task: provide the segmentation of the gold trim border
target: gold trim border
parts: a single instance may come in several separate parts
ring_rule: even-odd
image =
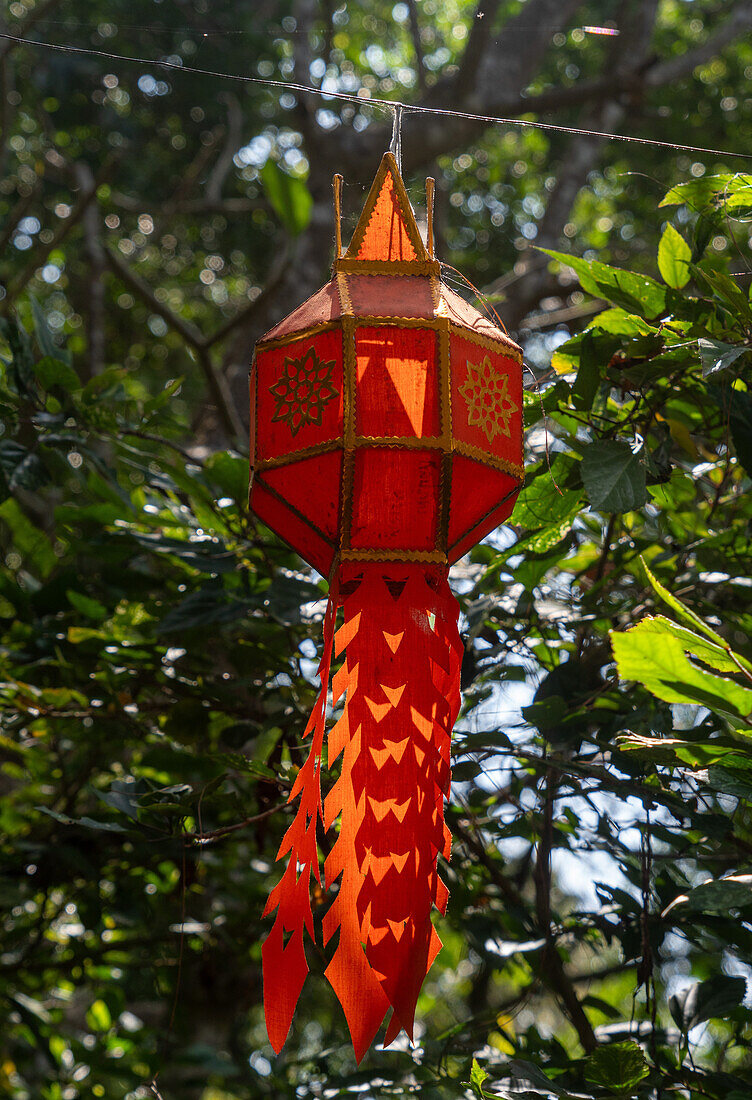
[[[450,333],[482,348],[499,353],[502,345],[507,358],[521,365],[523,361],[522,351],[512,340],[500,331],[498,337],[477,333],[472,329],[443,317],[401,317],[377,315],[357,315],[350,312],[352,307],[347,294],[347,303],[348,311],[335,319],[314,325],[293,333],[267,341],[259,340],[254,348],[256,352],[271,350],[328,331],[337,331],[343,328],[343,319],[350,315],[358,327],[384,327],[407,328],[422,327],[441,332],[448,324]],[[342,294],[341,283],[346,280],[338,281],[338,288]]]
[[[354,456],[356,451],[375,448],[384,448],[402,450],[416,450],[439,451],[450,457],[455,454],[508,474],[523,482],[524,479],[524,467],[500,456],[494,455],[466,442],[454,439],[452,447],[446,447],[443,439],[439,437],[425,437],[420,439],[393,437],[370,437],[356,436],[349,451]],[[258,460],[253,464],[256,471],[279,468],[318,455],[341,449],[347,454],[349,449],[344,446],[343,439],[339,438],[296,451],[287,452],[282,455]]]
[[[345,256],[334,261],[332,269],[334,274],[367,275],[382,274],[396,276],[440,276],[440,264],[438,260],[371,260]]]
[[[369,550],[348,549],[341,552],[341,562],[374,561],[394,562],[402,561],[446,564],[447,560],[447,554],[440,550],[424,551],[385,549]]]

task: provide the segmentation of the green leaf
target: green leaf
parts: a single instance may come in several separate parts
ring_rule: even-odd
[[[580,351],[580,362],[576,379],[572,388],[572,403],[577,410],[584,411],[590,411],[601,380],[601,369],[603,365],[596,351],[592,333],[587,331],[583,336]]]
[[[15,440],[10,439],[0,441],[0,470],[4,476],[9,492],[15,492],[18,488],[33,491],[48,483],[50,478],[46,467],[40,456]]]
[[[47,536],[28,519],[16,501],[10,498],[0,504],[0,520],[4,521],[13,535],[14,548],[39,574],[44,579],[48,577],[57,564],[57,559]]]
[[[669,1007],[671,1014],[681,1031],[685,1034],[700,1023],[713,1018],[724,1018],[742,1003],[746,989],[746,979],[719,974],[707,980],[696,984],[670,998]]]
[[[700,210],[712,204],[717,193],[725,190],[733,176],[728,174],[706,176],[699,179],[692,179],[673,186],[666,194],[660,202],[659,207],[684,204],[695,210]]]
[[[562,1089],[558,1086],[536,1065],[526,1060],[520,1059],[512,1059],[508,1064],[509,1070],[515,1079],[527,1083],[536,1092],[548,1098],[552,1093],[558,1096],[562,1094]]]
[[[89,618],[100,621],[107,618],[108,613],[107,608],[98,601],[70,589],[66,591],[66,595],[69,601],[74,608]]]
[[[210,478],[221,490],[223,494],[231,497],[237,502],[244,505],[248,500],[249,478],[249,465],[248,458],[224,451],[211,456],[206,463],[205,468]]]
[[[644,559],[641,555],[640,561],[649,583],[657,595],[681,618],[727,653],[732,652],[723,638],[707,625],[704,621],[660,583],[651,571]],[[752,665],[739,655],[734,653],[737,662],[752,672]]]
[[[729,275],[724,272],[691,264],[690,269],[697,281],[706,287],[728,307],[744,319],[748,320],[752,319],[752,312],[747,297]]]
[[[43,356],[66,363],[69,358],[69,353],[58,347],[55,342],[44,311],[34,296],[30,294],[29,299],[31,305],[35,332],[38,344]],[[77,376],[73,371],[74,376],[78,382]]]
[[[667,285],[675,289],[681,289],[689,281],[690,275],[691,249],[679,232],[669,223],[663,233],[658,247],[658,265],[660,273]]]
[[[34,372],[41,386],[46,390],[50,390],[56,386],[69,393],[77,392],[81,387],[81,380],[72,366],[58,358],[48,355],[34,364]]]
[[[627,336],[634,336],[651,335],[657,330],[636,314],[627,312],[620,308],[611,308],[602,311],[591,321],[588,330],[597,329],[611,334]]]
[[[588,1082],[611,1090],[618,1093],[631,1093],[651,1071],[640,1047],[633,1041],[625,1041],[598,1047],[585,1061],[585,1076]]]
[[[484,1097],[483,1082],[489,1078],[489,1074],[480,1066],[475,1058],[473,1058],[470,1077],[470,1084],[477,1096],[483,1100]]]
[[[646,470],[640,458],[626,443],[616,441],[600,441],[588,445],[584,448],[581,466],[583,483],[591,505],[599,511],[614,512],[627,512],[641,507],[646,501]]]
[[[693,910],[701,912],[715,911],[726,912],[730,909],[740,909],[752,906],[752,875],[731,875],[721,879],[713,880],[701,884],[688,892],[686,906]]]
[[[729,411],[729,425],[732,440],[738,461],[747,473],[752,477],[752,392],[732,389],[731,393]]]
[[[682,643],[653,620],[647,618],[625,632],[611,631],[611,640],[620,678],[639,682],[659,698],[671,703],[686,703],[703,705],[724,717],[736,729],[745,729],[752,710],[752,691],[740,686],[730,679],[706,672],[692,663],[686,655]]]
[[[312,196],[304,180],[290,175],[285,171],[272,159],[268,159],[259,173],[260,178],[268,199],[286,230],[293,236],[297,236],[305,230],[309,223],[313,205]]]
[[[726,369],[730,366],[741,356],[751,349],[747,347],[725,343],[721,341],[704,338],[699,338],[698,343],[699,352],[703,367],[703,377],[707,377]]]
[[[589,261],[568,254],[547,249],[539,250],[575,271],[584,290],[597,297],[602,297],[628,312],[652,319],[665,309],[666,289],[648,276],[610,266],[597,261]]]
[[[86,1021],[92,1031],[106,1031],[111,1027],[112,1021],[110,1011],[106,1003],[102,999],[98,999],[91,1004],[86,1014]]]
[[[735,673],[739,671],[739,663],[733,660],[726,647],[710,642],[687,628],[679,625],[661,615],[653,617],[649,616],[642,621],[651,623],[680,641],[685,652],[690,654],[719,671]]]
[[[98,821],[86,816],[79,818],[74,818],[43,806],[36,806],[35,809],[47,815],[62,824],[69,826],[80,826],[98,831],[121,832],[125,832],[124,827],[116,823]]]

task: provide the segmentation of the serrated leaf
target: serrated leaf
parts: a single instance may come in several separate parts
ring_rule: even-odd
[[[692,256],[690,247],[678,231],[669,222],[662,235],[658,250],[658,265],[660,273],[667,285],[675,289],[682,289],[690,279],[690,264]]]
[[[618,1094],[632,1092],[637,1086],[650,1072],[648,1064],[640,1047],[632,1040],[600,1046],[587,1057],[585,1064],[585,1077],[591,1083],[609,1089]]]
[[[601,441],[587,445],[584,449],[581,466],[583,483],[591,505],[599,511],[614,512],[627,512],[642,507],[646,500],[646,469],[639,456],[625,443],[617,441]]]
[[[483,1085],[484,1081],[488,1079],[489,1075],[478,1063],[476,1059],[473,1058],[470,1077],[470,1083],[477,1096],[483,1100],[484,1094]]]

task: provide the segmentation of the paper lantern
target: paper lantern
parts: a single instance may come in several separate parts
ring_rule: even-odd
[[[523,479],[521,348],[443,282],[432,239],[432,180],[427,181],[427,245],[422,239],[393,155],[385,153],[347,252],[341,255],[339,203],[341,177],[335,177],[336,254],[332,280],[258,341],[251,378],[251,509],[330,581],[319,696],[305,732],[311,737],[310,755],[297,776],[289,799],[299,805],[276,858],[289,862],[264,911],[277,916],[263,948],[264,999],[269,1040],[278,1052],[284,1043],[307,971],[303,931],[314,937],[310,874],[320,881],[317,828],[335,830],[325,865],[325,886],[339,888],[323,920],[323,949],[340,933],[325,972],[345,1011],[358,1061],[371,1043],[389,1008],[393,1010],[384,1041],[388,1045],[403,1027],[411,1038],[418,991],[441,945],[430,918],[433,905],[443,914],[449,893],[437,873],[437,855],[450,856],[450,839],[442,811],[450,780],[450,735],[460,705],[459,676],[462,648],[457,629],[458,609],[447,582],[448,566],[508,517]],[[328,767],[339,774],[322,804],[320,786],[332,650],[343,660],[331,683],[334,705],[344,696],[344,710],[328,736]]]

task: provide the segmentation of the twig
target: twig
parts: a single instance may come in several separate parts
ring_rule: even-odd
[[[281,803],[255,815],[251,816],[237,823],[206,832],[182,833],[182,839],[199,844],[205,844],[267,818],[285,808],[287,803]]]
[[[131,269],[129,265],[110,249],[105,249],[106,261],[118,278],[131,289],[159,316],[171,327],[178,332],[192,349],[205,377],[211,394],[225,428],[232,439],[238,441],[244,438],[245,432],[223,375],[215,369],[209,353],[207,340],[198,329],[159,301],[146,282]]]
[[[7,312],[20,291],[25,287],[50,253],[55,250],[82,219],[89,204],[95,198],[97,189],[107,178],[113,169],[122,150],[119,154],[114,154],[108,157],[90,186],[82,191],[68,217],[62,223],[49,243],[44,246],[43,252],[36,252],[9,289],[7,295],[0,305],[0,312]]]

